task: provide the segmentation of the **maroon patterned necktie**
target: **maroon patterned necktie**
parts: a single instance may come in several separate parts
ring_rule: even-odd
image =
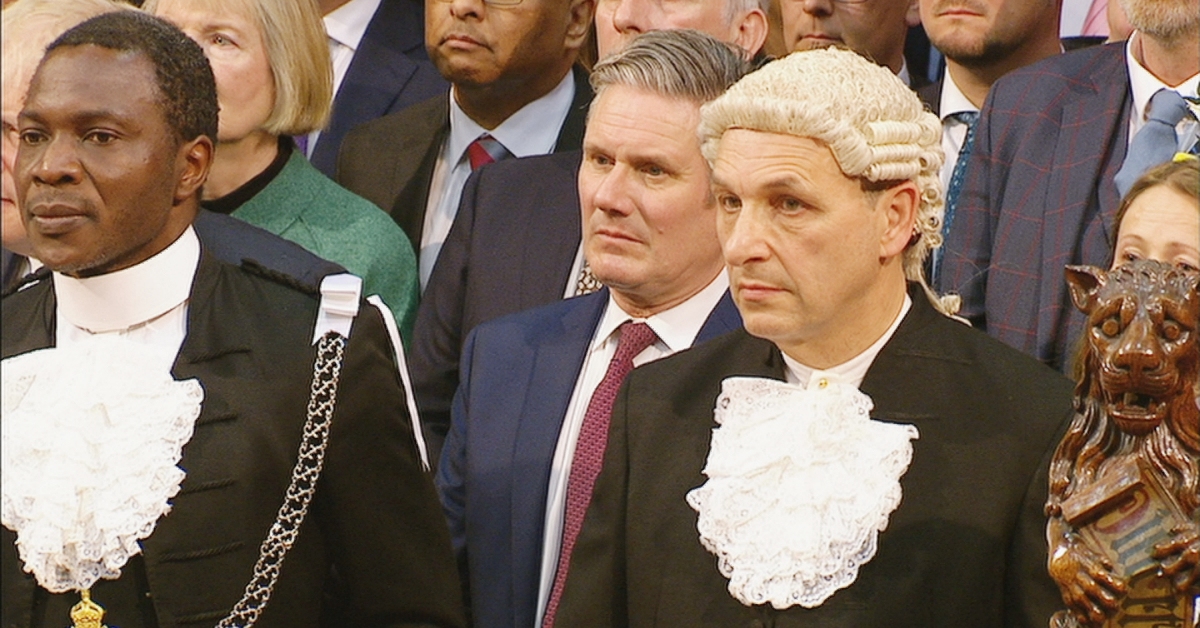
[[[561,546],[552,589],[542,624],[543,628],[552,628],[566,579],[571,554],[580,531],[597,477],[600,471],[606,447],[612,407],[621,384],[633,368],[633,358],[655,342],[657,335],[647,324],[628,321],[621,325],[617,349],[601,382],[591,396],[576,444],[569,474]]]
[[[482,166],[507,158],[511,153],[496,139],[485,133],[471,143],[468,147],[468,155],[472,172]]]

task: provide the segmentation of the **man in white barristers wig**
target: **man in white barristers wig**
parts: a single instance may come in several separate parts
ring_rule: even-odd
[[[700,132],[712,169],[718,228],[735,301],[746,329],[634,371],[626,381],[613,410],[607,453],[567,577],[558,621],[567,626],[719,626],[956,627],[1045,626],[1060,602],[1045,569],[1046,460],[1071,412],[1071,384],[1051,370],[947,316],[954,302],[933,296],[920,273],[924,259],[941,241],[940,126],[897,76],[847,50],[830,49],[795,53],[750,74],[702,110]]]

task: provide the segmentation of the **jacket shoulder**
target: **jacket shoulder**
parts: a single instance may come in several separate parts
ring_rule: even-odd
[[[1019,102],[1026,108],[1041,108],[1049,101],[1056,100],[1064,90],[1091,90],[1110,85],[1115,82],[1114,72],[1124,71],[1125,61],[1123,42],[1082,49],[1052,56],[1014,71],[998,79],[989,93],[989,100],[993,99],[997,102]]]
[[[386,146],[393,142],[397,135],[409,135],[420,129],[438,126],[438,122],[447,117],[449,112],[449,102],[446,94],[440,94],[395,112],[358,125],[349,131],[346,135],[341,152],[344,153],[356,146]]]

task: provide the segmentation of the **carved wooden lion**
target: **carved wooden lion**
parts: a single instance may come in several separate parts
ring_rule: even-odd
[[[1052,458],[1048,506],[1051,576],[1056,580],[1069,611],[1057,613],[1053,626],[1193,626],[1200,565],[1200,421],[1198,374],[1200,367],[1200,275],[1154,261],[1136,261],[1107,272],[1093,267],[1068,267],[1068,280],[1075,305],[1086,314],[1084,373],[1076,389],[1076,417]]]

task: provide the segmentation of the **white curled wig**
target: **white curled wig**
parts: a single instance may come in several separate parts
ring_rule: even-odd
[[[724,131],[735,128],[812,138],[827,144],[844,175],[874,182],[914,181],[921,192],[915,227],[919,238],[904,251],[903,266],[907,279],[919,283],[937,308],[950,315],[958,309],[958,297],[936,297],[924,278],[923,268],[926,257],[941,244],[944,202],[940,173],[944,158],[941,146],[942,128],[938,118],[926,110],[914,92],[887,68],[875,64],[848,49],[827,48],[793,53],[770,63],[740,80],[720,97],[702,107],[699,131],[703,153],[711,167]]]

